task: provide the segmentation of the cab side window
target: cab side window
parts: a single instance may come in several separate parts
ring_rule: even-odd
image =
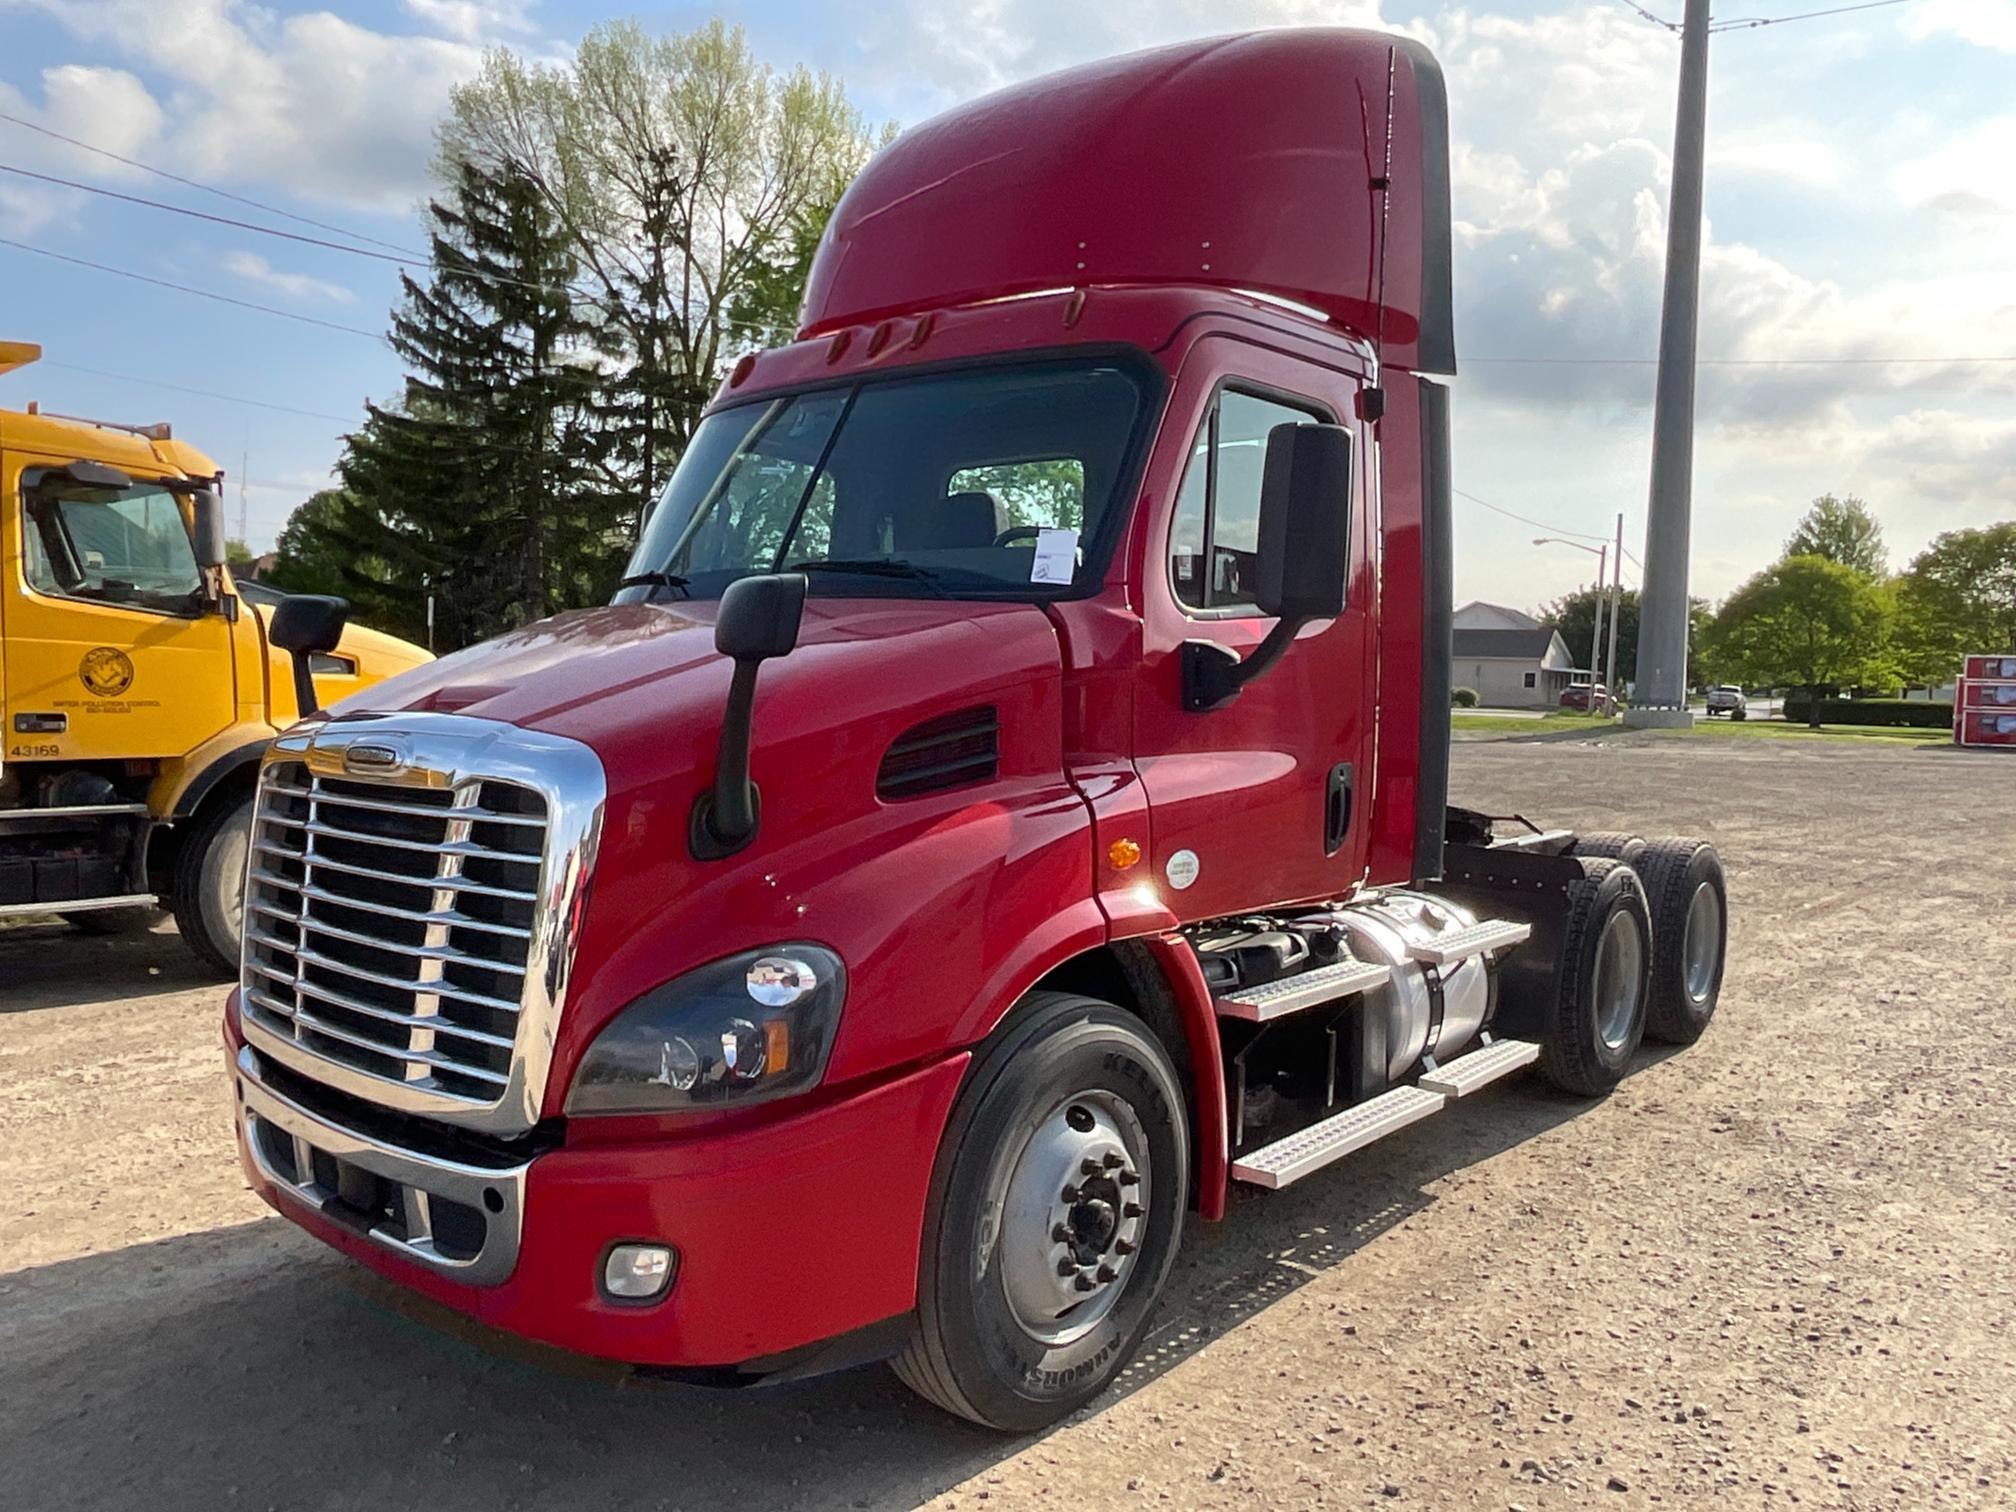
[[[1319,423],[1328,420],[1315,406],[1300,406],[1230,388],[1219,392],[1193,446],[1179,494],[1170,545],[1171,576],[1179,603],[1197,611],[1254,607],[1260,494],[1268,434],[1277,425]]]

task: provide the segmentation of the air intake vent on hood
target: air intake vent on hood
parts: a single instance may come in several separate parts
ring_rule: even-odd
[[[883,800],[907,799],[987,780],[998,772],[998,716],[992,705],[958,711],[917,724],[896,739],[885,754],[878,773],[877,794]]]

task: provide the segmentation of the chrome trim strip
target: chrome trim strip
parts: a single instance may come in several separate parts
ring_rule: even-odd
[[[341,717],[295,726],[274,741],[265,758],[265,770],[284,763],[304,763],[312,775],[385,790],[390,808],[404,791],[465,789],[472,808],[443,809],[452,840],[466,840],[475,793],[466,785],[488,780],[534,789],[548,804],[546,841],[533,890],[491,889],[455,877],[413,879],[412,886],[435,893],[435,909],[402,911],[330,896],[329,903],[426,921],[428,946],[444,945],[458,924],[446,903],[456,893],[532,898],[534,905],[517,1031],[508,1077],[493,1101],[380,1075],[320,1055],[308,1045],[244,1015],[244,1032],[253,1049],[292,1070],[372,1103],[486,1133],[509,1136],[530,1129],[540,1116],[576,946],[578,925],[602,833],[607,778],[593,750],[571,739],[469,716],[415,712]],[[395,735],[409,756],[404,770],[383,776],[347,769],[345,752],[356,741],[380,743]],[[247,869],[270,886],[318,896],[260,865],[262,853],[292,859],[263,845],[256,826]],[[240,984],[253,991],[256,965],[248,944]],[[438,990],[461,999],[469,993],[444,983]],[[365,871],[367,875],[401,882],[387,873]],[[347,869],[318,857],[316,865]]]
[[[248,1046],[239,1050],[235,1069],[239,1091],[238,1117],[248,1155],[262,1176],[290,1201],[342,1224],[330,1211],[337,1195],[315,1181],[307,1151],[314,1148],[400,1186],[406,1233],[375,1223],[363,1230],[373,1242],[448,1277],[472,1286],[495,1286],[513,1273],[521,1245],[525,1188],[530,1162],[494,1169],[435,1159],[339,1126],[265,1086],[259,1079],[256,1057]],[[433,1244],[430,1200],[445,1199],[468,1205],[485,1215],[485,1245],[475,1257],[461,1260],[441,1253]],[[298,1182],[285,1176],[268,1161],[257,1135],[260,1123],[270,1124],[293,1141]]]

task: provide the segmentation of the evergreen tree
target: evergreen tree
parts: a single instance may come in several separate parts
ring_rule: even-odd
[[[436,643],[446,650],[606,596],[623,554],[615,541],[630,500],[611,480],[612,437],[598,422],[608,403],[586,322],[576,310],[573,258],[536,189],[523,178],[461,165],[450,193],[428,207],[432,269],[425,284],[408,276],[388,339],[411,369],[400,403],[367,405],[367,418],[338,461],[346,502],[304,522],[295,554],[340,559],[364,601],[377,600],[402,631],[423,627],[426,596],[437,602]]]

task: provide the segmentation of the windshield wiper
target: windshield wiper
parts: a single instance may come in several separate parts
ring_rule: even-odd
[[[682,576],[656,571],[649,571],[622,577],[617,586],[619,590],[635,587],[666,588],[685,590],[688,586],[688,579]]]
[[[795,572],[830,572],[849,575],[895,577],[917,582],[935,595],[943,596],[943,590],[938,587],[938,575],[901,559],[879,558],[847,559],[843,557],[795,562],[784,570]]]

